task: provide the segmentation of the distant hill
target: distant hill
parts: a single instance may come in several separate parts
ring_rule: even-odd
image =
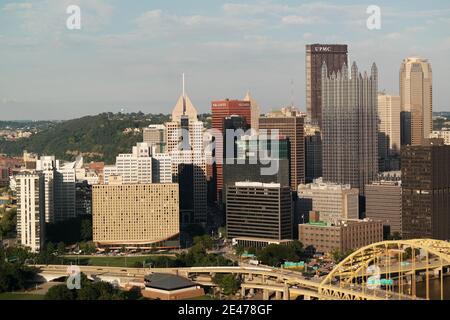
[[[0,153],[4,153],[12,156],[22,155],[24,150],[42,155],[55,155],[57,158],[65,160],[72,160],[79,154],[83,154],[85,161],[104,161],[108,164],[113,164],[118,153],[129,153],[133,145],[143,140],[142,134],[125,134],[123,131],[127,128],[141,128],[146,127],[151,124],[158,124],[170,121],[170,116],[161,114],[155,115],[146,115],[142,113],[123,114],[103,113],[95,116],[88,116],[55,124],[28,139],[22,139],[14,142],[0,141]]]

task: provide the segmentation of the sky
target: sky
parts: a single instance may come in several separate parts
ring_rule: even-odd
[[[369,70],[373,61],[379,68],[379,89],[398,96],[399,67],[403,59],[409,56],[419,56],[430,60],[433,70],[434,111],[450,111],[450,0],[393,1],[371,0],[367,2],[356,1],[234,0],[58,0],[12,1],[0,0],[0,120],[64,120],[102,112],[141,111],[148,113],[170,113],[182,91],[181,74],[186,73],[186,90],[199,112],[210,112],[211,100],[243,98],[249,89],[264,113],[290,104],[293,96],[295,105],[305,111],[305,45],[313,43],[349,44],[349,62],[356,61],[360,70]],[[65,12],[69,5],[78,5],[81,10],[81,30],[70,30],[65,26],[69,15]],[[370,15],[366,12],[368,5],[377,5],[381,10],[381,30],[368,30],[366,23]]]

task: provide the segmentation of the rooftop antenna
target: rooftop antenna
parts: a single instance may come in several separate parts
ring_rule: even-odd
[[[182,85],[183,95],[183,99],[185,96],[185,73],[183,73],[182,76]]]
[[[185,86],[185,73],[183,73],[182,76],[182,86],[183,94],[182,92],[183,96],[183,115],[187,114],[186,113],[186,103]]]
[[[291,79],[291,107],[294,107],[294,81],[295,80]]]

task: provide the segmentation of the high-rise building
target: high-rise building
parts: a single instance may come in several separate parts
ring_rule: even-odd
[[[93,206],[93,241],[100,246],[153,247],[178,247],[173,242],[170,246],[167,241],[176,241],[180,231],[179,193],[177,184],[118,184],[108,185],[97,185],[93,186],[92,202]]]
[[[17,205],[17,238],[20,244],[30,248],[32,252],[37,252],[43,248],[45,241],[45,201],[44,190],[45,188],[43,175],[39,173],[22,173],[15,176],[14,177],[16,187]]]
[[[381,221],[386,229],[385,235],[392,235],[396,233],[400,235],[402,234],[402,189],[400,181],[383,181],[385,180],[373,182],[372,184],[366,185],[366,218],[376,221]]]
[[[322,179],[317,179],[313,183],[304,185],[302,184],[298,186],[298,196],[299,212],[298,217],[303,217],[303,219],[295,221],[296,225],[302,222],[308,221],[308,215],[310,211],[314,211],[319,212],[322,222],[333,223],[341,219],[359,219],[359,193],[358,189],[351,188],[351,185],[340,185],[332,183],[323,183]]]
[[[36,171],[43,173],[44,179],[45,219],[47,223],[55,223],[76,217],[76,171],[71,163],[63,164],[53,156],[41,156],[36,162]]]
[[[378,150],[380,161],[380,171],[384,171],[399,170],[399,158],[401,142],[400,127],[400,116],[401,112],[400,103],[400,96],[395,96],[387,95],[384,93],[378,93],[378,109],[379,125],[378,146]]]
[[[124,184],[147,184],[152,183],[152,161],[150,148],[147,143],[139,143],[133,147],[131,154],[119,154],[116,158],[116,166],[105,166],[104,171],[104,180],[107,185],[110,175],[120,175]]]
[[[305,146],[304,141],[304,117],[296,115],[276,114],[268,116],[260,117],[259,126],[260,130],[267,130],[266,135],[269,137],[273,135],[275,131],[273,130],[278,130],[279,135],[285,136],[289,140],[290,150],[290,171],[289,175],[290,185],[293,192],[296,192],[298,185],[305,182],[305,155],[304,150]]]
[[[407,239],[416,238],[428,238],[444,240],[450,240],[450,146],[444,144],[440,141],[436,142],[432,140],[427,140],[420,146],[403,146],[401,153],[402,181],[402,230],[403,238]]]
[[[253,132],[257,134],[259,130],[259,122],[260,112],[260,108],[256,101],[253,98],[250,93],[250,91],[248,91],[244,99],[242,100],[247,101],[249,101],[251,105],[251,120],[250,127],[252,128]]]
[[[246,100],[233,100],[225,99],[227,100],[212,101],[211,107],[212,113],[212,128],[218,131],[218,133],[222,133],[222,142],[219,138],[215,140],[215,148],[213,156],[221,161],[215,161],[213,172],[213,180],[215,181],[218,199],[221,197],[223,186],[223,160],[226,156],[224,146],[225,148],[225,138],[227,129],[231,129],[236,130],[237,128],[230,127],[226,128],[225,125],[226,119],[232,116],[240,116],[248,126],[252,123],[252,103],[250,99]]]
[[[266,184],[254,182],[236,182],[235,185],[228,185],[226,191],[226,207],[227,233],[228,237],[237,240],[236,238],[255,239],[285,240],[292,239],[293,222],[292,221],[292,204],[291,191],[289,187],[283,187],[278,184]]]
[[[403,60],[400,70],[400,100],[402,116],[401,123],[402,124],[401,141],[402,145],[421,145],[429,136],[433,129],[432,110],[433,110],[432,87],[432,70],[431,65],[428,60],[414,57],[410,57]]]
[[[321,93],[322,87],[322,67],[324,63],[327,65],[328,76],[341,70],[343,66],[348,64],[348,50],[347,45],[310,44],[312,45],[306,45],[306,102],[308,118],[311,123],[317,125],[321,126],[322,116],[322,97]]]
[[[364,194],[364,186],[375,180],[378,172],[378,120],[377,101],[378,73],[376,65],[372,65],[371,74],[361,75],[358,71],[357,65],[353,62],[350,78],[346,64],[341,70],[328,76],[327,66],[323,63],[322,72],[322,122],[323,156],[323,178],[325,182],[333,182],[341,184],[349,184],[354,188],[359,188],[360,194]]]
[[[167,133],[167,151],[171,157],[173,182],[180,184],[180,207],[182,219],[182,224],[192,224],[192,223],[205,225],[207,221],[207,203],[206,156],[203,141],[203,134],[204,126],[202,122],[197,120],[197,112],[191,101],[185,92],[183,83],[183,94],[180,96],[172,114],[172,122],[166,123]]]
[[[311,182],[316,179],[322,177],[322,138],[319,126],[305,125],[305,178],[306,182]]]
[[[143,142],[148,144],[151,150],[154,150],[155,153],[164,153],[166,148],[166,129],[164,125],[151,125],[147,128],[144,128],[143,133]]]

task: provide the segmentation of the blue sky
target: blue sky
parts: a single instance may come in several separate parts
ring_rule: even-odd
[[[438,1],[306,1],[232,0],[228,1],[210,0],[58,0],[8,1],[0,0],[0,108],[3,119],[65,119],[107,111],[115,112],[120,110],[170,113],[181,91],[181,73],[186,72],[188,94],[200,112],[209,112],[211,99],[242,98],[248,89],[266,112],[291,102],[291,80],[294,80],[294,100],[301,110],[305,110],[304,59],[305,45],[309,43],[344,43],[349,45],[350,61],[355,60],[361,70],[368,69],[372,62],[377,62],[380,74],[379,88],[398,95],[398,72],[401,61],[408,56],[421,56],[430,60],[433,68],[434,88],[434,107],[435,111],[450,110],[450,84],[447,76],[450,72],[450,2],[446,0]],[[80,5],[82,15],[82,30],[68,30],[66,26],[66,7],[72,4]],[[382,20],[381,30],[368,30],[366,8],[370,5],[377,5],[381,8]]]

